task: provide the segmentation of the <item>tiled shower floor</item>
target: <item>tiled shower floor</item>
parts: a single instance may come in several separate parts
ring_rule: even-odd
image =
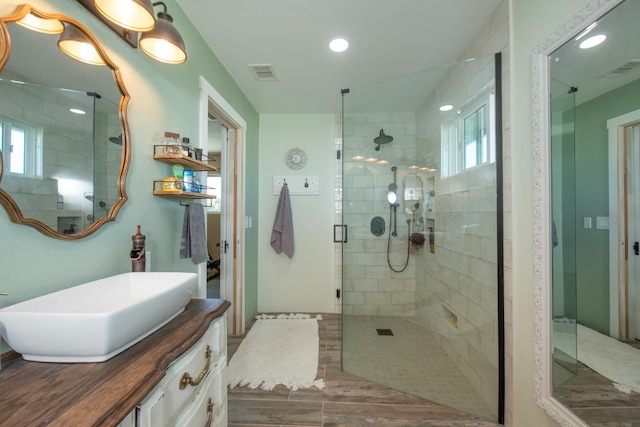
[[[429,426],[446,427],[500,427],[495,422],[482,420],[465,412],[439,405],[427,400],[385,386],[358,376],[341,371],[340,315],[324,313],[319,325],[320,352],[317,378],[325,380],[325,389],[308,388],[292,391],[280,385],[269,391],[236,386],[228,392],[228,427],[251,427],[278,426],[282,427],[321,426],[327,427],[352,426],[417,427]],[[231,359],[244,337],[228,337],[228,359]]]
[[[489,408],[456,366],[435,342],[429,331],[401,317],[385,316],[353,316],[347,315],[344,320],[343,331],[344,336],[343,367],[347,372],[425,399],[466,412],[488,420],[497,420],[497,408]],[[392,329],[393,336],[379,335],[375,329]]]

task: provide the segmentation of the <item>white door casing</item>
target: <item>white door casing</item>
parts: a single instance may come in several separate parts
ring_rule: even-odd
[[[629,280],[627,292],[627,299],[629,308],[628,315],[628,323],[629,327],[628,336],[629,340],[640,339],[640,302],[637,297],[638,293],[638,279],[640,279],[640,256],[636,254],[635,246],[640,240],[640,124],[635,124],[627,128],[627,137],[632,149],[632,154],[629,158],[628,164],[630,173],[633,177],[633,184],[630,193],[628,216],[629,222],[634,228],[630,233],[632,245],[628,248],[629,260]]]
[[[200,76],[200,95],[199,112],[200,118],[199,135],[201,143],[208,144],[208,114],[211,106],[218,113],[218,117],[229,130],[222,144],[222,195],[223,205],[221,215],[221,240],[226,240],[229,245],[224,256],[224,248],[221,248],[221,298],[231,302],[231,307],[228,314],[227,330],[230,335],[242,335],[245,329],[244,315],[245,311],[245,259],[244,240],[245,194],[244,190],[245,168],[246,121],[233,108],[211,85],[204,77]],[[200,296],[206,298],[206,264],[202,263],[198,268]],[[206,152],[207,146],[202,147]]]
[[[607,120],[609,151],[609,246],[610,310],[610,335],[616,339],[627,340],[637,336],[637,303],[633,303],[635,292],[635,277],[640,277],[640,273],[636,273],[636,268],[640,268],[640,261],[633,252],[633,243],[640,240],[640,236],[635,236],[635,232],[640,233],[640,225],[635,224],[634,218],[640,215],[640,210],[635,209],[635,205],[640,203],[640,173],[638,163],[640,156],[640,148],[634,141],[632,127],[640,122],[640,109],[632,112]]]

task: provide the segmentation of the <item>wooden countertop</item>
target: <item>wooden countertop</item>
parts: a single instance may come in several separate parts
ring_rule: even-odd
[[[130,348],[105,362],[97,363],[78,363],[72,364],[31,362],[25,361],[16,352],[10,352],[3,356],[0,378],[0,426],[114,426],[124,419],[162,379],[169,364],[183,354],[200,339],[212,321],[223,315],[230,305],[229,301],[209,299],[192,299],[186,307],[185,311],[159,330]]]

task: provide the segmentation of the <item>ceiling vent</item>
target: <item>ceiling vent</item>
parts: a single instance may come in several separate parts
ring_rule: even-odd
[[[628,72],[640,67],[640,59],[633,59],[619,67],[601,76],[603,78],[613,78],[620,77]]]
[[[277,79],[272,64],[248,64],[256,80],[261,81],[276,81]]]

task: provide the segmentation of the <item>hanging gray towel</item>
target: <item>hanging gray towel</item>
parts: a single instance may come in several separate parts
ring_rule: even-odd
[[[294,238],[291,205],[289,195],[288,185],[285,182],[282,186],[278,202],[276,214],[273,226],[270,245],[279,254],[284,251],[289,258],[292,258],[294,254]]]
[[[206,240],[204,216],[204,205],[197,203],[189,203],[185,208],[180,248],[180,258],[184,259],[191,258],[194,264],[199,264],[208,260],[208,252],[206,244]]]

